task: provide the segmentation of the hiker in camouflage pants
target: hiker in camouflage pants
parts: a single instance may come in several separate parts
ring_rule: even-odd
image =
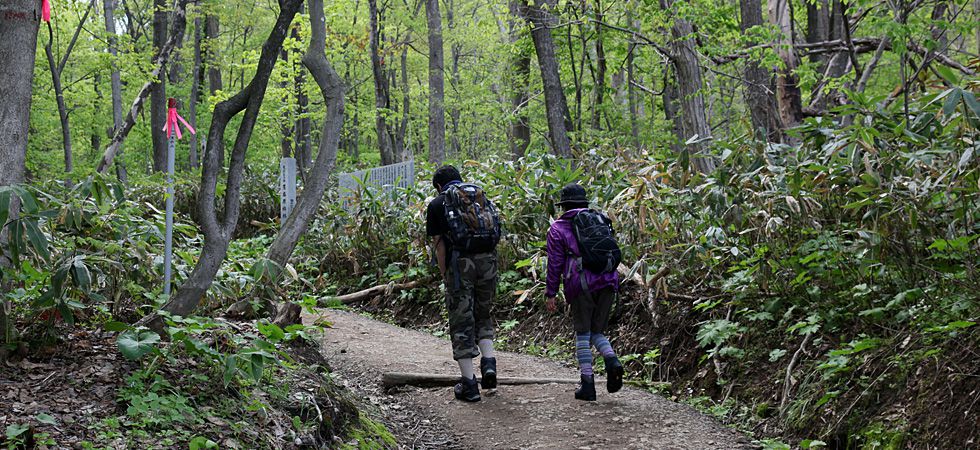
[[[461,176],[455,167],[447,165],[439,168],[433,176],[433,186],[439,193],[428,205],[426,213],[426,234],[433,238],[434,252],[446,289],[446,299],[453,353],[453,357],[459,365],[461,376],[460,382],[453,388],[456,399],[471,402],[480,401],[479,385],[488,390],[496,387],[496,360],[493,349],[494,328],[490,310],[497,283],[497,258],[495,250],[477,253],[462,253],[449,239],[450,223],[447,217],[447,190],[454,185],[463,186]],[[481,356],[480,363],[481,381],[477,383],[473,362],[475,356]]]
[[[445,277],[446,297],[454,359],[473,358],[481,354],[477,342],[494,339],[494,327],[490,312],[491,303],[496,290],[497,274],[497,257],[493,252],[470,256],[459,256],[455,264],[448,264]]]

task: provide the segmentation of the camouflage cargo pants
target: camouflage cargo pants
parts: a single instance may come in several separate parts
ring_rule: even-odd
[[[480,354],[477,344],[480,339],[494,339],[494,326],[491,316],[490,309],[495,294],[497,282],[497,258],[494,252],[472,255],[459,255],[455,262],[451,261],[447,265],[445,284],[446,288],[446,300],[454,360],[473,358]]]

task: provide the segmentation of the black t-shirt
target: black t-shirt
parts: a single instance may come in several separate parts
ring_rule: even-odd
[[[449,230],[449,226],[445,214],[445,194],[440,194],[428,204],[426,214],[426,234],[431,237],[440,236],[445,236]]]

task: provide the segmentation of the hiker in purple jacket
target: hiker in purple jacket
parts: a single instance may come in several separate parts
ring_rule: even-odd
[[[593,358],[591,347],[595,347],[604,359],[607,375],[607,392],[614,393],[621,389],[624,370],[604,332],[609,320],[611,308],[618,290],[618,274],[614,271],[607,273],[594,273],[581,267],[579,250],[573,227],[572,219],[589,206],[585,189],[577,184],[572,183],[562,188],[560,205],[564,211],[561,217],[552,224],[547,235],[547,253],[548,259],[546,293],[546,307],[549,312],[557,311],[556,298],[559,285],[564,280],[564,298],[570,305],[570,312],[576,339],[576,354],[581,374],[581,384],[574,394],[577,400],[596,401],[592,362]]]

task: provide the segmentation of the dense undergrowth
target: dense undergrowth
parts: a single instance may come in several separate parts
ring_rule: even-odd
[[[629,273],[641,279],[625,285],[614,340],[635,380],[672,382],[672,393],[763,438],[773,438],[799,445],[844,448],[887,448],[971,445],[978,397],[978,292],[980,164],[977,154],[978,104],[971,91],[955,88],[915,100],[907,111],[878,109],[875,99],[858,98],[837,113],[860,115],[853,125],[844,128],[823,118],[811,118],[797,131],[799,145],[768,145],[744,138],[713,144],[720,168],[710,175],[691,172],[686,158],[663,151],[599,148],[581,154],[576,169],[549,155],[534,154],[515,162],[496,159],[462,162],[463,177],[483,184],[502,210],[506,235],[500,246],[501,278],[496,309],[500,327],[509,347],[561,357],[567,355],[561,318],[543,312],[544,238],[561,185],[576,180],[589,187],[594,206],[605,210],[615,221]],[[22,355],[60,340],[71,327],[106,328],[120,333],[117,343],[145,377],[186,358],[200,362],[225,390],[249,391],[291,360],[281,350],[288,340],[300,340],[313,331],[300,327],[283,330],[261,322],[242,331],[221,320],[171,318],[167,339],[129,325],[161,304],[162,219],[159,183],[121,187],[98,178],[81,183],[68,192],[56,185],[2,190],[0,202],[20,198],[24,214],[7,224],[15,264],[2,272],[6,299],[12,306],[3,351]],[[239,235],[200,313],[209,315],[267,285],[260,293],[313,306],[331,295],[398,280],[433,280],[432,286],[375,301],[372,307],[397,313],[398,320],[444,334],[442,304],[424,234],[424,205],[434,194],[424,167],[416,187],[385,193],[369,188],[347,209],[328,198],[281,279],[270,280],[263,256],[274,232],[275,197],[260,176],[247,191]],[[177,194],[176,283],[192,268],[202,239],[192,221],[193,190],[189,184]],[[668,276],[646,283],[665,266]]]
[[[501,288],[497,306],[499,325],[527,350],[559,355],[561,322],[540,312],[544,272],[543,238],[561,185],[574,179],[591,188],[593,203],[614,218],[630,269],[646,281],[665,266],[672,272],[652,285],[627,287],[616,337],[634,378],[674,382],[674,393],[763,437],[776,436],[789,442],[845,448],[888,448],[971,445],[977,396],[977,320],[980,313],[977,272],[980,209],[978,205],[977,102],[970,92],[955,88],[913,102],[907,123],[903,111],[878,110],[875,99],[859,98],[838,113],[864,116],[846,129],[823,118],[810,119],[797,131],[800,145],[766,145],[746,139],[715,143],[721,169],[707,176],[690,172],[683,157],[618,149],[597,149],[582,155],[578,169],[569,169],[551,156],[533,156],[514,162],[495,160],[463,163],[464,177],[484,184],[503,211],[507,235],[501,245]],[[425,198],[435,194],[425,185],[384,198],[366,196],[350,215],[336,209],[319,222],[318,232],[304,243],[307,252],[321,256],[319,269],[331,280],[350,289],[394,279],[431,275],[422,227]],[[400,321],[442,331],[438,291],[407,293],[392,307]]]

